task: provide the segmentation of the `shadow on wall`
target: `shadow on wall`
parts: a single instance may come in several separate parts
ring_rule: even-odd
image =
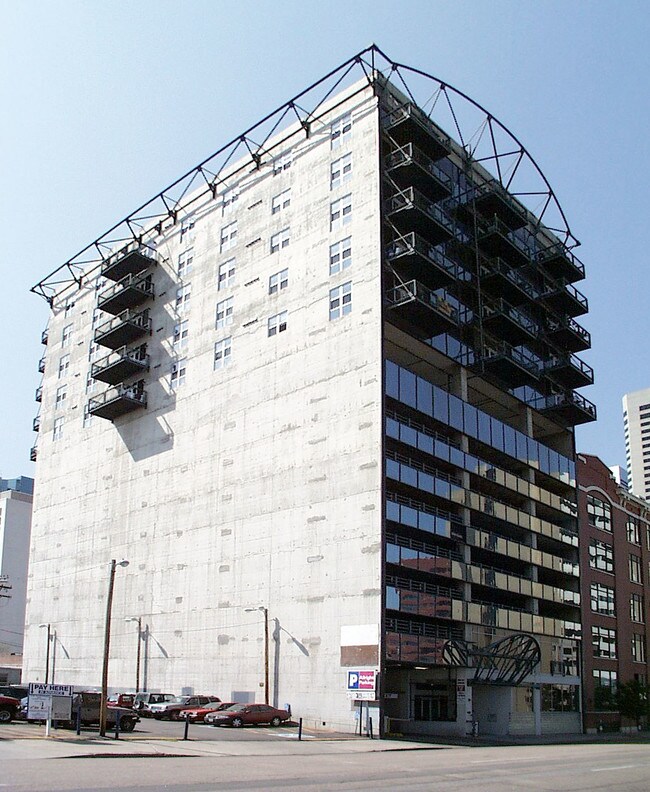
[[[289,639],[288,643],[293,643],[306,658],[310,656],[308,649],[284,627],[282,627],[278,618],[273,618],[274,626],[272,634],[272,639],[274,643],[273,670],[273,690],[272,705],[276,707],[280,706],[278,702],[279,676],[279,672],[281,660],[281,640],[280,642],[281,633],[285,633]]]

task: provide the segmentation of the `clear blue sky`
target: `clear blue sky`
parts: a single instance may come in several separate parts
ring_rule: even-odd
[[[642,245],[650,222],[649,147],[650,4],[636,0],[616,0],[522,2],[518,0],[401,0],[259,1],[81,0],[0,0],[0,175],[0,253],[3,299],[0,314],[0,476],[34,475],[28,452],[36,439],[30,428],[38,407],[32,398],[39,381],[40,334],[47,321],[47,306],[29,288],[191,167],[315,80],[374,41],[392,59],[430,72],[473,97],[512,130],[542,167],[582,245],[578,253],[587,267],[588,279],[578,286],[590,298],[590,315],[583,322],[593,335],[593,350],[583,356],[596,370],[596,385],[581,392],[599,407],[599,422],[578,430],[578,449],[599,455],[609,464],[625,464],[620,399],[624,392],[649,386],[646,252]]]

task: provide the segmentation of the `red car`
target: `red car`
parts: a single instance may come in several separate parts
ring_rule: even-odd
[[[0,723],[10,723],[18,714],[20,707],[20,700],[9,696],[0,695]]]
[[[226,709],[216,712],[209,716],[211,724],[215,726],[228,725],[235,727],[242,727],[248,724],[269,724],[273,726],[278,726],[284,721],[288,720],[290,716],[288,711],[263,704],[234,704]]]
[[[191,722],[203,722],[206,716],[211,713],[225,709],[233,705],[233,702],[215,702],[199,707],[188,708],[180,711],[178,715],[179,720],[185,720],[187,716]]]

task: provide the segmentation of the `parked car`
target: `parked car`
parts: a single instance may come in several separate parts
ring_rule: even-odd
[[[80,719],[82,725],[100,724],[100,713],[101,693],[84,691],[74,694],[72,702],[72,720],[68,722],[59,721],[59,725],[75,726],[78,710],[81,710]],[[117,721],[119,721],[119,730],[125,732],[132,732],[140,718],[132,709],[115,706],[106,707],[106,724],[108,728],[114,728]]]
[[[213,702],[200,707],[195,707],[181,710],[179,714],[179,720],[184,720],[188,717],[191,722],[204,722],[206,716],[210,715],[216,711],[220,711],[234,705],[234,702]]]
[[[20,700],[25,697],[29,695],[29,688],[24,685],[5,685],[0,687],[0,695],[18,699]]]
[[[122,693],[120,694],[115,694],[108,697],[107,702],[107,706],[112,707],[118,706],[133,709],[134,705],[135,694],[126,694]]]
[[[230,725],[234,727],[242,727],[248,724],[269,724],[274,727],[291,718],[289,712],[284,709],[280,709],[263,704],[236,704],[224,710],[213,713],[209,718],[213,726]]]
[[[0,723],[9,723],[17,716],[20,706],[20,699],[0,694]]]
[[[178,716],[180,711],[187,708],[201,706],[208,703],[216,702],[220,702],[219,697],[211,696],[192,695],[190,696],[178,696],[169,701],[158,704],[154,704],[150,705],[150,711],[154,718],[159,719],[179,720]]]
[[[150,717],[152,714],[150,708],[151,704],[158,704],[168,702],[175,698],[174,694],[168,693],[164,693],[140,692],[135,695],[133,707],[141,717]]]

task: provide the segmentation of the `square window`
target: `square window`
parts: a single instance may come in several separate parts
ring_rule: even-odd
[[[64,327],[62,333],[62,337],[61,346],[66,346],[70,344],[73,327],[72,323]]]
[[[343,226],[351,221],[352,211],[352,195],[349,194],[331,203],[330,212],[330,222],[331,230],[334,230]]]
[[[186,242],[190,241],[194,236],[193,230],[195,225],[195,217],[186,217],[181,221],[180,238],[181,242],[185,241]]]
[[[278,252],[279,250],[288,246],[290,242],[290,228],[286,228],[271,236],[270,247],[270,252],[273,253]]]
[[[237,221],[233,221],[233,222],[225,226],[221,229],[220,242],[220,252],[223,252],[235,246],[237,239]]]
[[[193,248],[190,248],[180,254],[178,260],[178,277],[183,278],[190,274],[192,270],[193,256]]]
[[[239,192],[238,188],[232,188],[223,193],[222,214],[225,215],[231,212],[234,208],[235,203],[239,200]]]
[[[269,294],[274,294],[288,287],[288,267],[269,277]]]
[[[58,378],[60,379],[66,376],[69,368],[70,360],[70,355],[66,354],[61,357],[59,361],[58,374]]]
[[[331,163],[330,188],[334,189],[349,181],[351,179],[352,171],[352,153],[347,154]]]
[[[330,321],[346,315],[350,313],[352,308],[351,282],[348,282],[331,290],[329,298],[329,317]]]
[[[233,320],[233,298],[231,297],[218,303],[216,310],[216,328],[218,329],[226,326],[232,324]]]
[[[272,198],[272,202],[271,207],[272,214],[276,214],[289,207],[290,205],[290,200],[291,190],[287,189],[279,194]]]
[[[352,262],[351,236],[344,239],[330,246],[329,274],[332,275],[337,273],[350,266]]]
[[[188,342],[189,329],[188,326],[188,320],[183,320],[182,322],[178,323],[174,326],[173,345],[178,348],[186,347]]]
[[[284,311],[274,316],[273,316],[268,319],[268,335],[269,337],[285,331],[287,327],[287,311]]]
[[[96,360],[100,352],[100,346],[91,341],[89,345],[89,361],[92,362]]]
[[[346,141],[350,139],[352,127],[352,121],[351,114],[349,112],[331,124],[331,148],[334,149],[338,148]]]
[[[189,302],[191,297],[191,284],[186,284],[183,286],[179,287],[176,293],[175,310],[176,308],[177,313],[182,313],[186,311],[189,306]]]
[[[218,268],[217,289],[222,290],[233,285],[235,281],[236,264],[235,257],[220,264]]]
[[[287,152],[274,160],[273,165],[273,176],[277,175],[287,170],[291,167],[292,163],[292,156],[290,152]]]
[[[183,358],[173,363],[171,371],[171,376],[170,380],[171,388],[174,389],[184,384],[186,376],[186,371],[187,359]]]
[[[214,370],[226,367],[231,362],[231,356],[232,338],[228,337],[215,343]]]
[[[599,583],[591,583],[590,590],[591,610],[598,613],[609,616],[615,616],[615,596],[614,589],[608,586],[603,585]]]

